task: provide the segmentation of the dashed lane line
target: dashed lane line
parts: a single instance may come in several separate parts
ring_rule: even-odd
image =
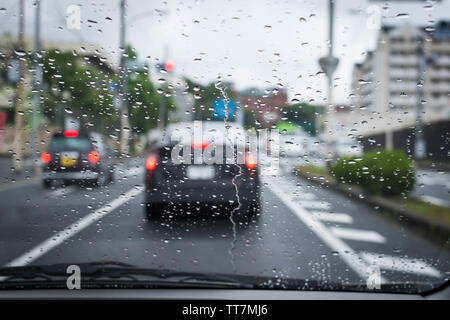
[[[353,223],[353,219],[350,215],[343,213],[334,213],[319,211],[313,211],[310,213],[314,216],[313,217],[323,221],[338,223],[350,224]]]
[[[276,184],[265,178],[265,184],[296,216],[329,247],[334,251],[338,252],[342,260],[355,272],[363,279],[367,279],[370,265],[364,260],[349,246],[343,241],[337,237],[320,221],[314,217],[298,203],[294,202],[288,195],[280,190]],[[385,283],[388,281],[381,276],[380,283]]]
[[[381,268],[386,270],[390,270],[423,275],[438,278],[442,277],[441,272],[431,266],[423,260],[417,259],[398,257],[381,254],[377,254],[366,252],[361,252],[360,254],[368,263],[377,265]]]
[[[377,243],[385,243],[387,239],[375,231],[369,230],[365,230],[349,228],[334,227],[330,227],[330,231],[337,237],[344,239],[350,240],[370,242]]]

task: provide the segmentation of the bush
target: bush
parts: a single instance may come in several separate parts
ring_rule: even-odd
[[[338,181],[357,184],[370,193],[385,195],[397,195],[409,193],[414,188],[415,180],[415,170],[411,162],[402,151],[392,150],[375,150],[364,154],[361,161],[356,161],[353,159],[342,159],[336,162],[332,169],[332,172]]]
[[[397,195],[409,193],[414,187],[415,181],[415,170],[412,164],[411,160],[409,160],[404,152],[395,150],[375,150],[364,154],[362,162],[362,173],[360,184],[363,188],[370,192],[377,194],[390,195]]]
[[[339,159],[333,166],[331,170],[332,175],[341,183],[348,183],[359,184],[360,182],[361,168],[360,161],[356,161],[353,157],[346,157],[345,158]]]

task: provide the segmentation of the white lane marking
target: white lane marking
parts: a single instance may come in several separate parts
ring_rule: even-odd
[[[303,200],[298,200],[297,203],[298,203],[303,207],[311,209],[315,209],[328,210],[332,207],[331,206],[329,203],[321,201]]]
[[[69,187],[59,188],[48,193],[48,196],[54,198],[58,198],[62,196],[66,195],[75,191],[76,190],[75,186],[71,186]]]
[[[312,193],[293,193],[293,195],[294,199],[305,200],[312,200],[316,199],[316,196]]]
[[[403,272],[410,273],[419,274],[432,277],[441,278],[442,276],[440,272],[436,269],[424,261],[418,259],[404,258],[386,255],[382,254],[378,254],[366,252],[361,252],[360,254],[368,263],[376,265],[383,269]]]
[[[422,195],[418,197],[418,198],[425,202],[427,202],[431,204],[442,206],[450,206],[450,202],[433,196],[427,195]]]
[[[77,221],[36,246],[29,251],[23,254],[7,264],[6,267],[14,267],[26,265],[34,261],[75,235],[84,229],[105,216],[117,208],[140,194],[145,189],[142,187],[134,187],[134,188],[105,205]],[[1,281],[4,278],[0,278]]]
[[[339,238],[333,235],[323,223],[316,219],[307,211],[296,203],[288,196],[280,190],[279,190],[277,186],[267,179],[264,179],[266,185],[297,217],[329,247],[334,251],[338,252],[341,259],[354,271],[363,279],[367,280],[368,276],[368,272],[370,265],[360,258],[360,257],[355,251]],[[382,284],[388,282],[382,276],[380,280]]]
[[[384,243],[387,241],[383,236],[376,232],[371,230],[366,230],[346,228],[335,227],[331,227],[330,230],[335,236],[341,238],[351,240],[371,242],[378,243]]]
[[[327,221],[331,222],[340,223],[350,224],[353,223],[353,219],[350,215],[343,213],[334,213],[319,211],[313,211],[310,213],[314,216],[313,217],[323,221]]]

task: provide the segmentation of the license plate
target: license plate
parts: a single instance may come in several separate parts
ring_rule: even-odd
[[[214,175],[215,171],[213,166],[188,166],[187,169],[187,176],[189,179],[196,180],[206,180],[214,178]]]
[[[60,161],[61,166],[67,167],[71,167],[76,165],[77,164],[77,160],[72,158],[64,157],[65,158],[61,158]]]

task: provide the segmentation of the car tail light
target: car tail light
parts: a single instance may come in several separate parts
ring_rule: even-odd
[[[157,160],[155,156],[148,156],[146,160],[145,166],[147,170],[151,171],[155,169],[157,162]]]
[[[44,164],[48,164],[49,163],[51,159],[51,155],[49,153],[45,152],[41,154],[41,160]]]
[[[252,169],[256,168],[257,162],[256,163],[256,158],[252,155],[248,154],[250,155],[246,155],[245,160],[246,167],[251,170]]]
[[[96,151],[91,151],[88,156],[88,161],[92,164],[94,164],[98,162],[99,160],[99,153]]]
[[[205,149],[209,147],[210,143],[207,141],[199,141],[195,142],[195,141],[191,143],[192,150],[193,149]]]
[[[64,134],[64,137],[69,138],[78,137],[79,133],[77,130],[65,130],[63,134]]]

